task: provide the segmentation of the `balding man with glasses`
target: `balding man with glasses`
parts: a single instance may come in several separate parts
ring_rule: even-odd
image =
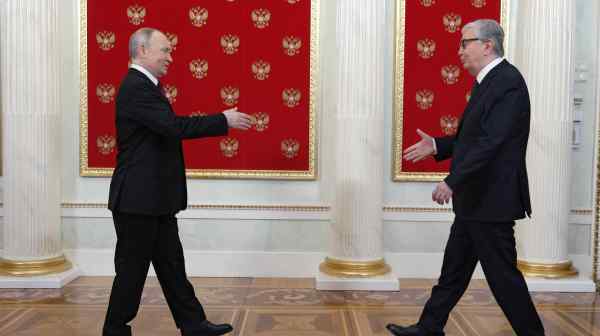
[[[442,335],[450,313],[467,288],[476,265],[479,261],[494,296],[517,335],[544,335],[544,328],[530,297],[526,283],[517,266],[517,256],[513,228],[516,220],[532,215],[525,158],[530,126],[530,102],[527,86],[520,72],[504,58],[503,44],[504,32],[496,21],[486,19],[472,22],[463,27],[458,53],[464,68],[476,78],[469,101],[466,107],[455,135],[435,138],[417,129],[422,140],[405,150],[404,158],[414,163],[432,155],[437,161],[453,158],[448,176],[438,184],[432,194],[432,199],[439,204],[446,204],[452,199],[455,218],[445,250],[440,278],[424,308],[417,324],[406,327],[390,324],[386,328],[395,336],[417,336]]]

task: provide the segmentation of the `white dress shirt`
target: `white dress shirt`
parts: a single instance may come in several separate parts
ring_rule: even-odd
[[[130,66],[130,68],[136,69],[146,75],[154,84],[154,85],[158,85],[158,79],[153,75],[146,69],[143,66],[133,63]]]

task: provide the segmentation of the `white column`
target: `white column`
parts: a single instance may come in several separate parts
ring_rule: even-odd
[[[0,79],[2,102],[2,138],[4,198],[3,245],[3,257],[0,261],[0,273],[9,277],[0,279],[0,287],[11,287],[11,283],[26,287],[24,278],[10,279],[11,275],[22,277],[61,273],[72,267],[64,258],[61,236],[61,200],[60,185],[61,173],[60,110],[59,45],[57,23],[59,17],[58,0],[32,1],[28,0],[7,0],[0,3]],[[38,283],[32,287],[44,286]]]
[[[320,265],[321,273],[317,279],[317,289],[398,289],[397,279],[382,279],[390,270],[383,258],[382,214],[383,180],[384,120],[383,89],[384,43],[386,23],[386,9],[384,1],[342,0],[337,2],[336,25],[336,57],[333,63],[337,66],[335,125],[335,141],[331,155],[335,155],[334,172],[333,219],[331,224],[329,257]],[[376,278],[377,284],[364,278]]]
[[[518,45],[515,51],[515,63],[522,72],[528,85],[531,99],[531,130],[527,154],[527,161],[532,202],[532,218],[517,225],[518,250],[519,267],[526,276],[553,278],[571,277],[577,274],[569,259],[567,248],[572,173],[571,160],[573,67],[575,2],[571,0],[545,0],[543,1],[519,1],[518,6],[518,22],[517,37]]]

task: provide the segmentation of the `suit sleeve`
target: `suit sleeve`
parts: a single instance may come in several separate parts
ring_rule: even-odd
[[[523,110],[523,103],[526,99],[525,95],[527,91],[515,86],[510,86],[493,93],[491,104],[483,112],[480,120],[481,134],[473,143],[469,144],[469,148],[466,152],[464,157],[444,180],[451,189],[455,189],[486,166],[496,155],[502,145],[511,135],[518,121]]]
[[[127,117],[136,121],[155,132],[164,136],[185,139],[223,135],[227,134],[228,130],[227,120],[222,113],[208,116],[198,116],[188,117],[178,116],[173,113],[168,104],[164,103],[158,93],[143,87],[138,87],[134,92],[127,108],[125,109]]]
[[[442,161],[452,157],[455,139],[455,136],[447,136],[445,137],[436,137],[434,141],[435,141],[437,152],[437,154],[433,156],[436,161]]]

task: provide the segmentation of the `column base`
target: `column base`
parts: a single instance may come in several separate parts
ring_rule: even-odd
[[[63,287],[80,276],[80,270],[76,267],[72,267],[64,272],[54,274],[38,276],[0,276],[0,288],[6,289],[11,288],[50,288],[54,289]]]
[[[550,279],[559,279],[575,277],[578,275],[578,271],[573,267],[571,261],[564,262],[560,263],[550,264],[527,262],[528,261],[518,260],[516,265],[525,277],[536,277]]]
[[[65,259],[64,255],[53,258],[41,260],[25,261],[10,260],[8,259],[0,258],[0,276],[36,276],[62,273],[72,268],[72,264]]]
[[[316,276],[316,290],[354,290],[377,291],[399,291],[399,280],[391,272],[384,275],[376,276],[367,278],[349,277],[338,277],[329,275],[321,272]]]
[[[382,275],[389,273],[391,269],[385,262],[383,258],[373,261],[348,261],[327,257],[326,257],[324,262],[320,264],[319,271],[332,276],[343,277],[370,277]]]
[[[530,292],[596,292],[596,286],[593,280],[588,276],[581,275],[576,277],[561,279],[554,279],[534,278],[526,277],[525,279]]]

